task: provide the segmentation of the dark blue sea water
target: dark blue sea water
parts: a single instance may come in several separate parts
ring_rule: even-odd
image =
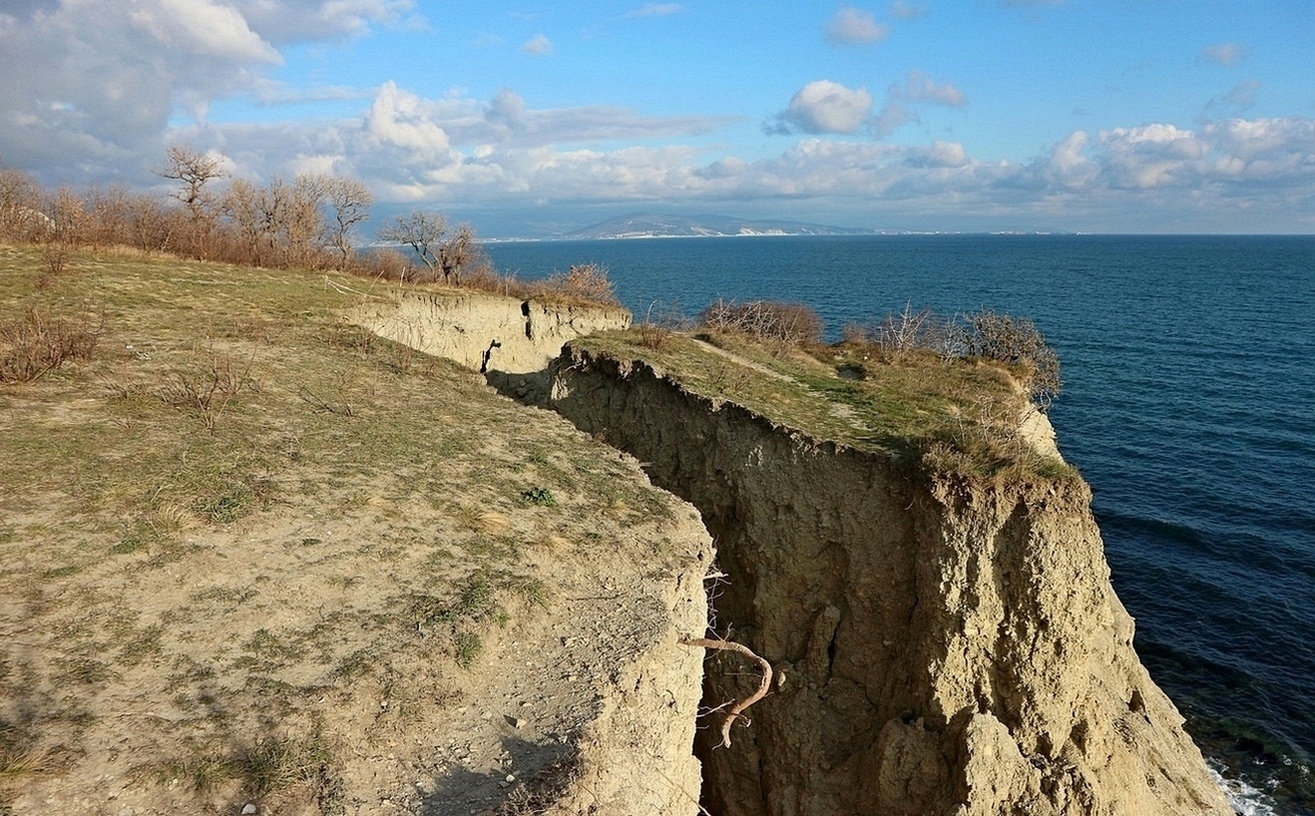
[[[1315,237],[973,236],[725,238],[495,244],[487,248],[497,267],[531,279],[587,261],[606,265],[624,303],[641,319],[653,304],[696,312],[716,298],[798,300],[816,307],[834,335],[845,322],[877,319],[908,304],[947,313],[987,308],[1031,317],[1061,355],[1064,389],[1051,411],[1063,452],[1091,484],[1117,592],[1137,621],[1136,647],[1151,673],[1188,718],[1188,729],[1232,789],[1239,811],[1304,816],[1315,814],[1315,465]]]

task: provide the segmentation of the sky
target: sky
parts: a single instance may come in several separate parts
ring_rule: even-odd
[[[28,171],[46,186],[122,184],[141,191],[164,187],[158,175],[168,145],[182,145],[219,157],[228,175],[262,183],[313,172],[360,179],[375,196],[375,224],[389,213],[435,209],[491,238],[545,236],[630,213],[719,214],[888,230],[1161,233],[1315,233],[1315,0],[897,0],[881,3],[598,0],[451,0],[0,0],[0,165]]]

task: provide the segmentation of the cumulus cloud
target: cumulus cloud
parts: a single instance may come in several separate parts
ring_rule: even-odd
[[[684,6],[679,3],[648,3],[643,6],[628,12],[626,16],[634,18],[667,16],[684,11]]]
[[[534,36],[521,45],[521,49],[522,53],[532,56],[548,56],[552,54],[554,50],[554,45],[548,37],[541,33]]]
[[[79,0],[26,0],[8,4],[0,19],[0,76],[23,79],[0,83],[0,156],[15,167],[64,167],[64,174],[51,171],[48,182],[81,182],[100,173],[140,176],[161,153],[164,132],[172,115],[184,112],[203,119],[211,100],[240,92],[259,93],[271,87],[263,72],[281,63],[280,47],[293,42],[332,39],[361,32],[371,24],[401,22],[412,7],[411,0],[201,0],[136,0],[130,4],[83,2]],[[65,161],[70,154],[79,158],[77,164]]]
[[[869,44],[884,39],[889,32],[887,27],[876,22],[873,13],[853,7],[846,7],[838,11],[827,23],[825,27],[826,38],[830,42],[838,44]]]
[[[822,134],[854,134],[864,130],[879,138],[884,138],[902,125],[918,120],[914,105],[931,104],[961,107],[967,104],[967,96],[953,84],[937,82],[917,71],[910,71],[903,82],[888,86],[885,102],[874,116],[874,98],[865,88],[851,89],[830,80],[821,80],[809,83],[795,93],[787,108],[763,125],[763,131],[770,135],[787,135],[795,133]]]
[[[381,148],[399,148],[422,159],[434,160],[449,155],[451,142],[445,130],[432,120],[433,107],[417,95],[400,89],[394,82],[390,81],[383,85],[371,105],[365,121],[365,128],[368,144]]]
[[[656,202],[707,209],[747,201],[798,213],[799,201],[813,201],[837,211],[847,208],[869,221],[920,215],[924,227],[945,226],[988,213],[1006,227],[1149,229],[1169,218],[1217,217],[1216,228],[1265,228],[1277,218],[1315,222],[1315,119],[1228,119],[1190,129],[1163,123],[1068,134],[1039,156],[1023,163],[973,156],[961,142],[939,140],[912,146],[814,136],[802,138],[773,156],[757,158],[711,153],[689,146],[602,148],[614,140],[602,137],[595,147],[562,149],[556,136],[575,126],[603,137],[610,127],[637,136],[677,127],[618,109],[538,110],[509,89],[484,102],[459,96],[427,101],[399,88],[385,87],[363,117],[328,126],[248,125],[223,129],[224,151],[238,164],[276,161],[270,146],[286,152],[284,163],[266,170],[286,174],[291,166],[328,168],[358,174],[369,182],[381,202],[422,202],[429,207],[492,208],[523,206],[528,201],[557,205]]]
[[[916,111],[911,105],[922,103],[938,104],[953,107],[963,107],[968,101],[965,93],[950,83],[939,83],[916,70],[907,73],[902,84],[893,84],[888,87],[886,99],[878,113],[871,121],[871,128],[876,138],[884,138],[906,123],[918,121]]]
[[[1225,42],[1205,47],[1201,52],[1201,57],[1206,60],[1222,66],[1232,66],[1242,61],[1247,55],[1246,47],[1234,42]]]
[[[872,95],[865,88],[851,89],[830,80],[819,80],[809,83],[795,93],[786,110],[777,115],[775,124],[767,127],[768,132],[786,134],[793,132],[854,134],[859,131],[868,119],[873,106]]]
[[[905,161],[909,166],[923,168],[952,168],[963,167],[969,164],[965,149],[960,143],[935,140],[931,146],[925,147],[918,146],[909,149]]]

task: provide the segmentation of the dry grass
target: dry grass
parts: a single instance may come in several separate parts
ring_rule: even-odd
[[[359,277],[254,269],[135,254],[85,254],[53,287],[37,288],[41,251],[0,246],[0,316],[39,315],[25,325],[77,327],[84,312],[96,334],[95,353],[22,382],[0,384],[0,599],[0,723],[25,722],[23,742],[4,742],[4,781],[16,796],[94,790],[96,777],[175,758],[190,812],[227,810],[243,791],[313,800],[340,769],[365,759],[333,750],[327,777],[302,785],[306,741],[322,725],[328,744],[383,754],[400,730],[430,727],[496,651],[499,630],[555,596],[547,541],[619,541],[637,527],[660,525],[671,504],[645,485],[636,470],[568,428],[498,397],[474,373],[422,356],[343,323],[340,313],[359,303]],[[557,506],[529,503],[521,493],[540,486]],[[68,764],[46,761],[63,745],[73,746]],[[148,773],[133,785],[175,790]]]
[[[639,328],[574,341],[578,345],[627,359],[647,359],[693,390],[713,398],[738,403],[759,414],[820,439],[831,439],[860,449],[879,450],[932,470],[1002,477],[1017,473],[1063,479],[1075,472],[1053,459],[1037,456],[1015,432],[1027,397],[1018,384],[1018,373],[1005,364],[979,360],[946,360],[932,352],[914,349],[900,355],[871,357],[861,344],[801,347],[772,339],[760,340],[742,331],[674,334],[658,349],[646,343]]]

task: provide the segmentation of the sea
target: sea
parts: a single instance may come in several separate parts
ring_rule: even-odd
[[[1136,621],[1135,648],[1156,682],[1170,695],[1239,814],[1315,816],[1315,397],[1315,236],[895,235],[770,236],[491,243],[485,248],[499,270],[532,280],[583,263],[603,264],[635,319],[677,311],[693,315],[717,299],[805,302],[821,314],[833,339],[846,323],[871,323],[908,306],[948,315],[987,308],[1032,319],[1061,357],[1063,389],[1050,411],[1063,454],[1089,481],[1117,593]]]

